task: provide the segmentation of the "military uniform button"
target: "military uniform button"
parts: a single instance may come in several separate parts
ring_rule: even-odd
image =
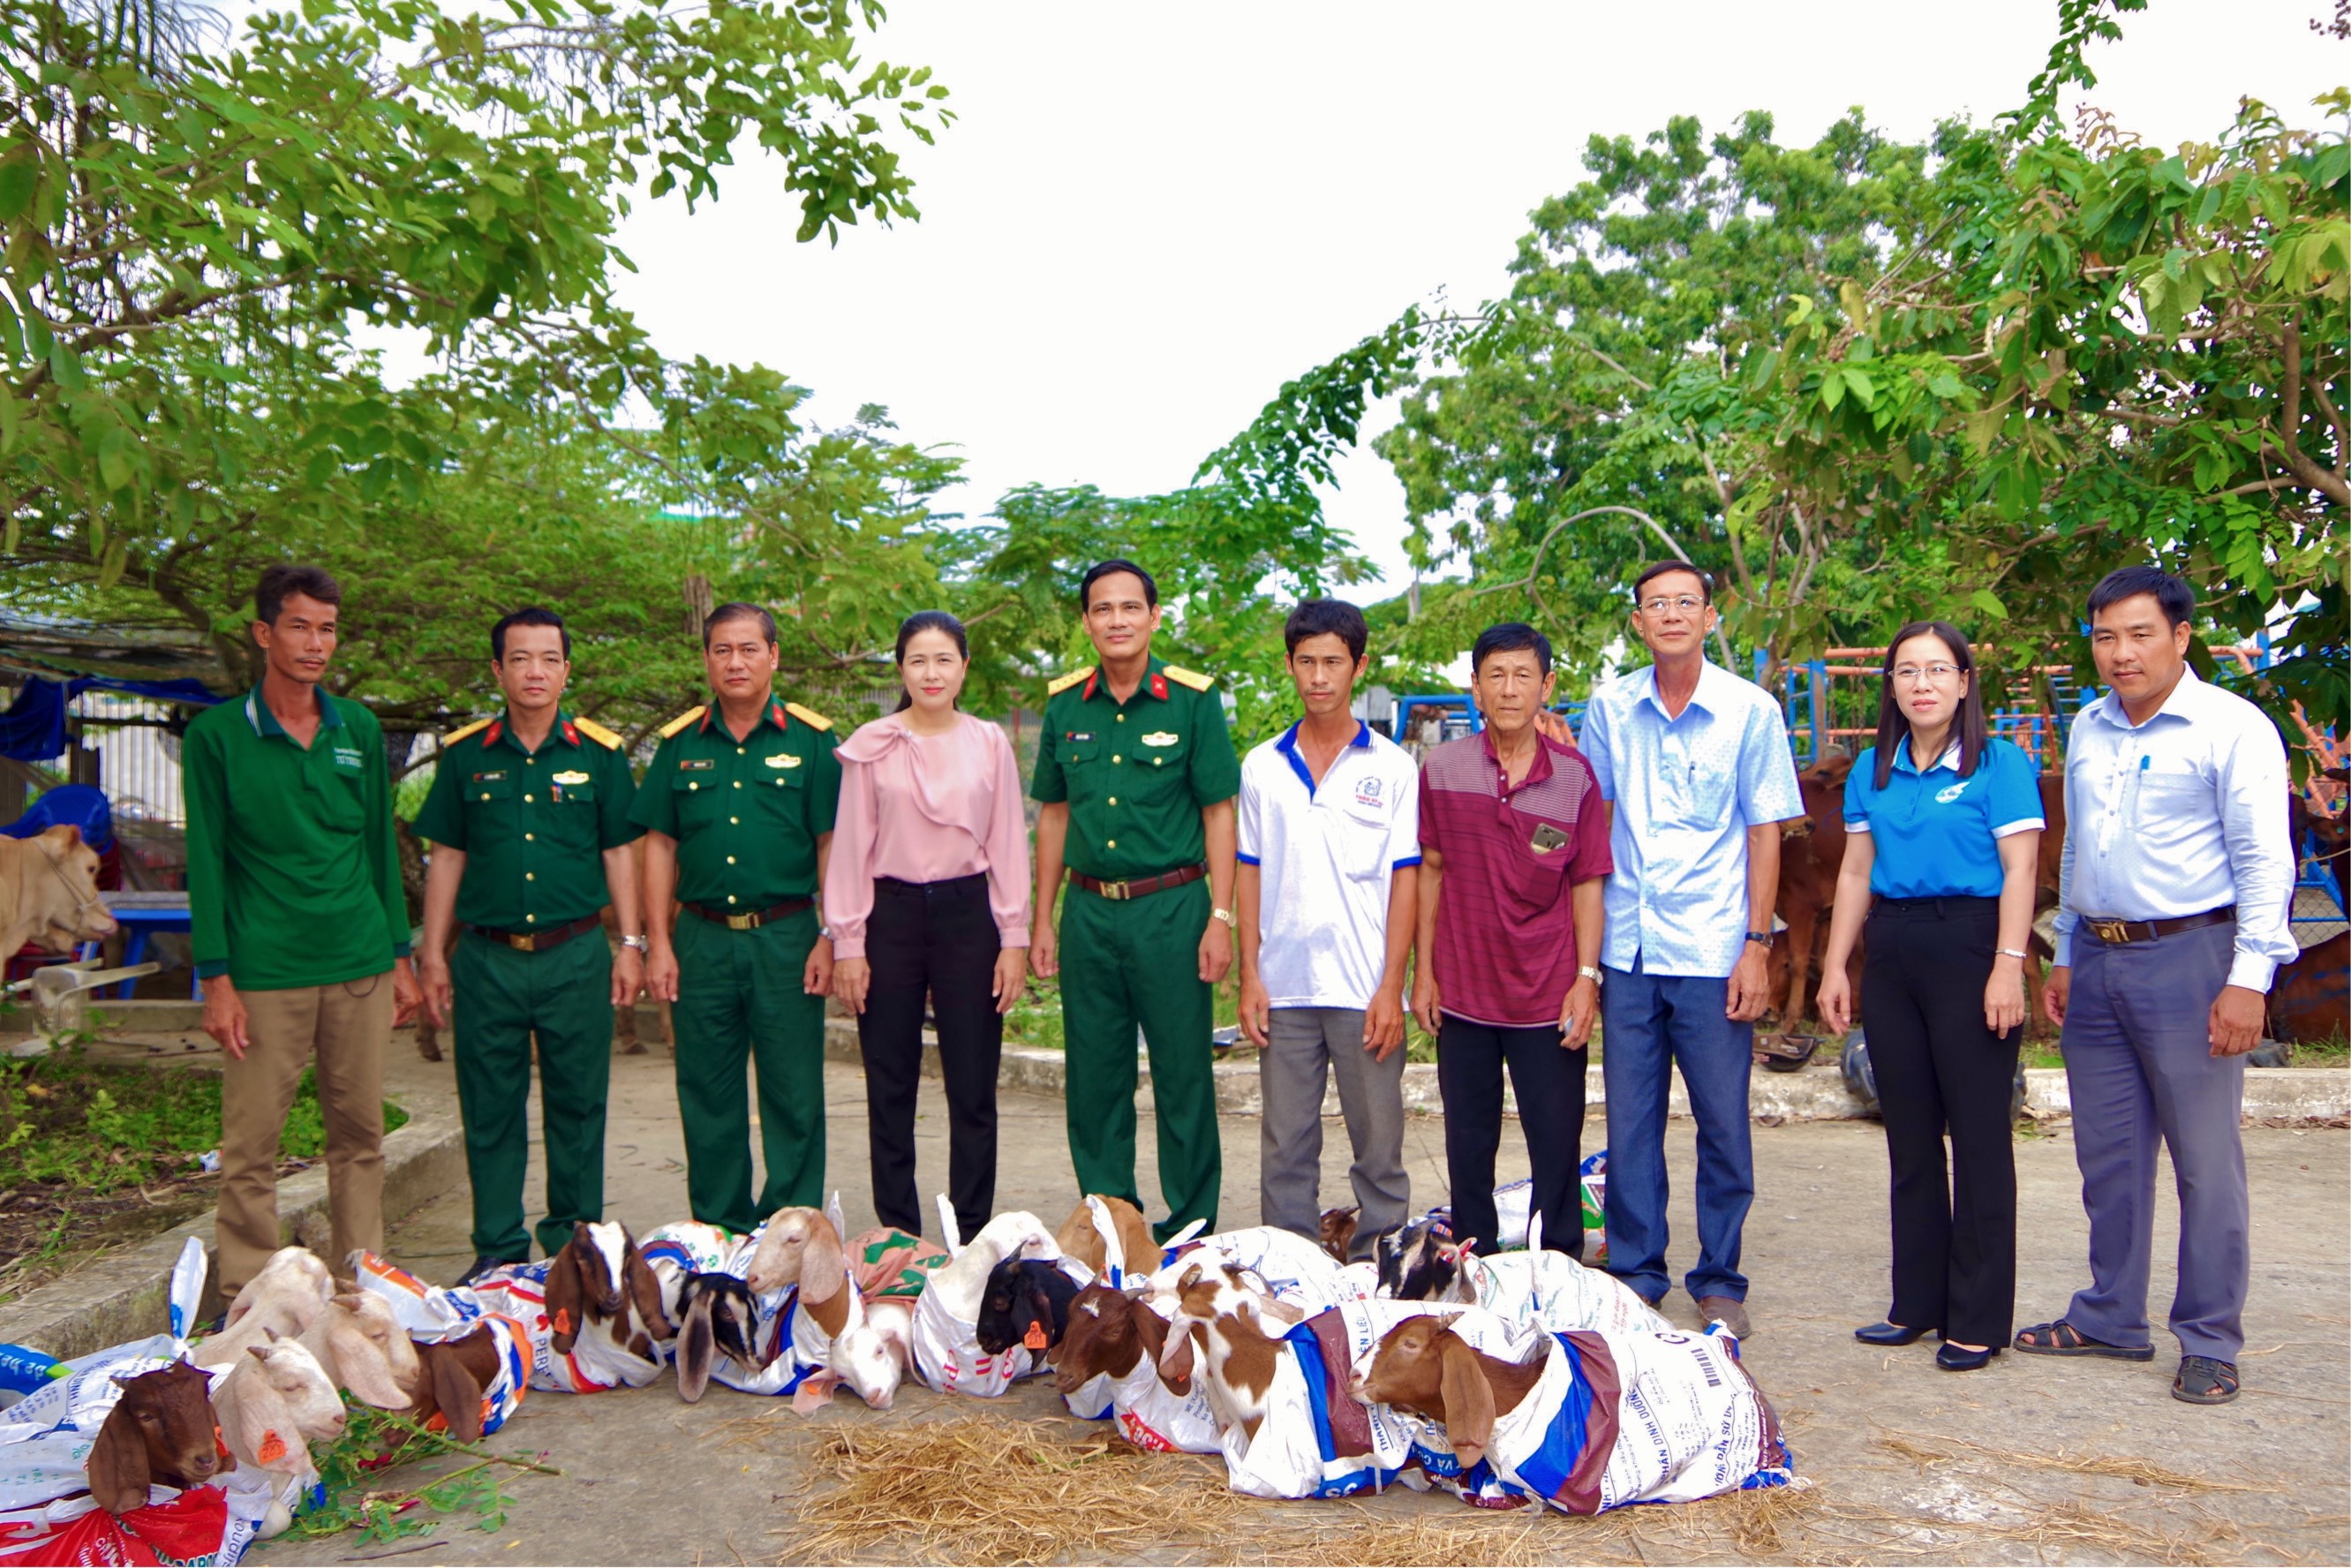
[[[733,787],[738,789],[742,788],[742,783],[739,779],[733,782]]]
[[[689,791],[698,790],[698,781],[690,781],[688,785]]]
[[[526,914],[526,923],[535,923],[536,919],[535,914]]]
[[[1115,849],[1116,845],[1116,841],[1113,838],[1106,841],[1106,847],[1112,849]]]
[[[739,817],[730,816],[729,821],[729,824],[739,825]]]
[[[1113,807],[1117,805],[1118,801],[1116,797],[1109,797],[1106,804]]]
[[[735,895],[728,895],[726,901],[730,905],[735,904],[738,901]]]
[[[525,836],[526,841],[535,841],[535,833],[526,832]]]
[[[732,865],[737,863],[737,856],[729,855],[726,857],[727,864]]]
[[[1120,763],[1123,759],[1121,756],[1117,754],[1113,754],[1112,760],[1114,764]]]
[[[530,882],[535,881],[535,873],[529,872],[526,872],[526,881]]]

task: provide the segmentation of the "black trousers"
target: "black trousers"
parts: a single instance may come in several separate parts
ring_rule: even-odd
[[[1989,897],[1876,901],[1867,923],[1860,1012],[1883,1113],[1891,1171],[1892,1302],[1888,1321],[1907,1327],[1940,1329],[1949,1339],[1977,1345],[2004,1346],[2011,1335],[2016,1270],[2016,1194],[2010,1103],[2022,1030],[2002,1040],[1984,1025],[1983,998],[1997,944],[1997,900]]]
[[[1493,1190],[1503,1107],[1503,1069],[1507,1063],[1531,1166],[1533,1213],[1541,1215],[1544,1248],[1581,1260],[1583,1236],[1579,1174],[1589,1049],[1563,1050],[1558,1027],[1499,1028],[1443,1015],[1437,1046],[1453,1225],[1456,1237],[1474,1238],[1480,1255],[1497,1251],[1497,1218]]]
[[[985,873],[925,884],[878,878],[867,933],[867,957],[872,972],[866,1008],[858,1021],[866,1082],[873,1202],[881,1223],[920,1236],[925,1211],[916,1188],[915,1119],[926,996],[935,1018],[950,1134],[948,1196],[965,1239],[992,1218],[997,1170],[997,1083],[1004,1024],[990,991],[1001,942],[991,912]]]

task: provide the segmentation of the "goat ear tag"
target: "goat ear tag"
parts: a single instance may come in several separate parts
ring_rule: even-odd
[[[1041,1351],[1048,1348],[1048,1336],[1043,1325],[1033,1320],[1023,1337],[1022,1345],[1032,1351]]]
[[[560,1334],[568,1334],[571,1332],[570,1316],[568,1308],[559,1308],[553,1315],[551,1321],[551,1325],[555,1333]]]
[[[287,1451],[287,1445],[273,1427],[267,1430],[256,1452],[256,1457],[263,1465],[272,1464],[284,1458]]]

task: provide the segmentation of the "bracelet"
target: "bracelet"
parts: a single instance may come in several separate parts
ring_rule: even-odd
[[[2029,957],[2029,954],[2024,950],[1999,948],[1995,950],[1996,956],[2011,957],[2022,961]]]

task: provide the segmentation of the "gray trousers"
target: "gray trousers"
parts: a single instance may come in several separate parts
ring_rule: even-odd
[[[2182,1353],[2234,1362],[2243,1343],[2241,1315],[2250,1281],[2249,1197],[2241,1135],[2244,1057],[2210,1054],[2207,1011],[2226,983],[2236,929],[2232,923],[2203,927],[2142,944],[2106,946],[2084,925],[2074,933],[2074,973],[2061,1042],[2068,1078],[2076,1155],[2088,1218],[2091,1285],[2074,1296],[2065,1316],[2084,1335],[2135,1348],[2151,1341],[2147,1312],[2158,1140],[2169,1147],[2180,1210],[2178,1281],[2168,1322]]]
[[[1410,1186],[1402,1162],[1403,1112],[1401,1084],[1406,1052],[1401,1044],[1380,1062],[1363,1045],[1365,1013],[1360,1009],[1280,1007],[1270,1011],[1269,1046],[1260,1053],[1260,1222],[1312,1239],[1320,1236],[1319,1179],[1322,1142],[1322,1110],[1328,1066],[1334,1079],[1354,1158],[1349,1173],[1359,1214],[1354,1255],[1368,1259],[1379,1231],[1405,1222]]]

